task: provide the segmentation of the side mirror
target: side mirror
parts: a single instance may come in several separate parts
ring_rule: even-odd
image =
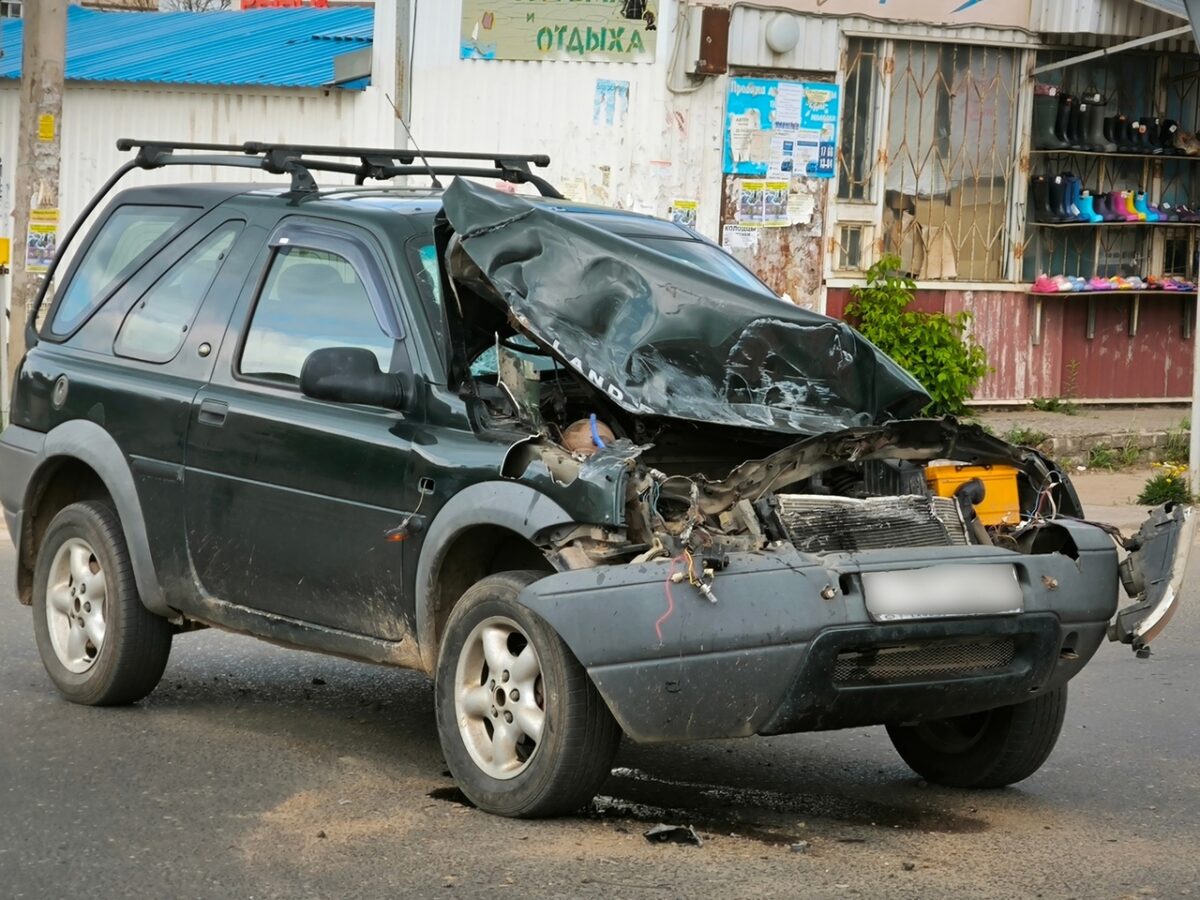
[[[402,410],[411,399],[401,376],[381,372],[375,353],[364,348],[334,347],[315,350],[307,356],[301,370],[300,387],[303,394],[311,398],[342,403],[358,404]]]

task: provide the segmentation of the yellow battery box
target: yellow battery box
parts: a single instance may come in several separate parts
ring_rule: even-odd
[[[1014,467],[1002,465],[987,466],[949,465],[928,466],[925,471],[926,480],[934,494],[941,497],[951,497],[962,484],[975,478],[981,479],[985,488],[984,501],[975,508],[980,520],[986,526],[1006,524],[1015,526],[1020,520],[1020,511],[1017,476],[1019,471]]]

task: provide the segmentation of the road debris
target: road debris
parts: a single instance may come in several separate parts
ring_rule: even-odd
[[[692,826],[670,825],[660,823],[653,826],[644,833],[645,838],[652,843],[676,843],[692,845],[698,847],[703,846],[703,841]]]

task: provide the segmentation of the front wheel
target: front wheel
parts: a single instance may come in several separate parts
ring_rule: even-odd
[[[1038,770],[1050,755],[1061,731],[1067,703],[1067,687],[1063,686],[1022,703],[974,714],[924,722],[913,725],[887,725],[887,731],[898,753],[913,770],[930,782],[959,788],[999,788],[1024,780]]]
[[[543,817],[570,813],[590,800],[608,774],[619,736],[619,728],[581,665],[548,624],[515,601],[522,589],[542,575],[535,572],[508,572],[484,578],[465,593],[450,615],[442,638],[436,676],[436,706],[439,736],[448,767],[463,792],[480,810],[512,817]]]

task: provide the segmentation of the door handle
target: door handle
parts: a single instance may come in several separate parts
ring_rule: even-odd
[[[199,404],[198,423],[220,428],[224,423],[228,412],[228,404],[222,401],[210,400],[204,400]]]

